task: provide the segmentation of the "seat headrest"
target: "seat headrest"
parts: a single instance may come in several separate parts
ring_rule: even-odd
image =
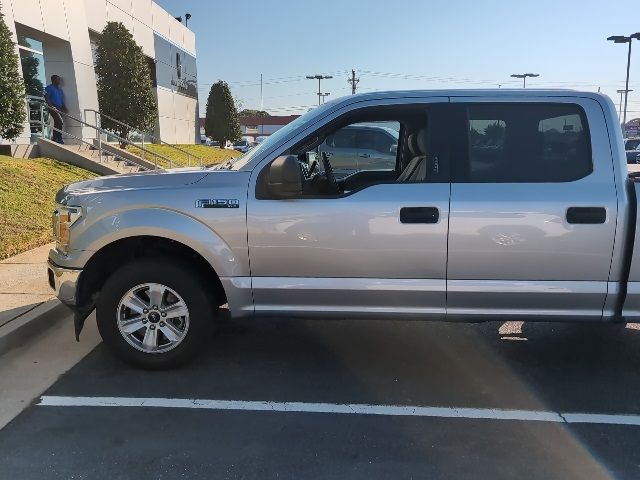
[[[416,135],[416,143],[419,155],[427,155],[427,128],[425,127],[420,130]]]
[[[407,139],[407,143],[408,149],[412,156],[414,156],[418,155],[416,143],[416,134],[414,133],[409,134],[409,135]]]

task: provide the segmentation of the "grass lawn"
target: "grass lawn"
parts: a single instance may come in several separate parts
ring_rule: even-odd
[[[51,222],[55,201],[55,194],[64,185],[96,176],[95,174],[80,168],[46,158],[28,159],[18,159],[6,156],[0,156],[0,259],[40,246],[53,240]]]
[[[198,144],[180,144],[182,145],[175,145],[179,148],[188,152],[195,157],[200,157],[203,161],[203,165],[218,163],[240,155],[240,153],[233,150],[224,149]],[[173,160],[173,167],[177,167],[188,166],[188,155],[174,149],[167,145],[149,144],[144,144],[146,149]],[[140,149],[129,145],[128,150],[135,154],[154,163],[154,156],[150,154],[143,152]],[[158,157],[158,165],[165,168],[169,167],[168,162],[163,159]],[[192,158],[192,166],[197,165],[197,160]]]

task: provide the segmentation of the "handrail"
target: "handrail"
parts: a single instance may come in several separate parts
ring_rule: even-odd
[[[191,157],[197,159],[200,167],[203,163],[203,159],[181,148],[162,140],[150,133],[134,127],[99,111],[94,109],[86,108],[84,111],[85,121],[87,117],[87,112],[91,112],[95,114],[96,118],[96,125],[98,117],[104,117],[131,130],[141,133],[143,136],[143,143],[145,134],[155,142],[169,147],[175,150],[187,155],[188,161],[188,165],[191,166]]]
[[[48,109],[55,111],[60,114],[73,120],[84,126],[94,129],[99,133],[98,138],[100,155],[102,155],[102,142],[100,136],[100,134],[110,135],[125,144],[131,145],[153,156],[155,159],[154,165],[156,170],[158,168],[157,159],[158,157],[168,162],[170,168],[173,168],[173,161],[169,158],[162,155],[139,146],[128,140],[105,130],[100,127],[92,125],[68,113],[46,104],[46,100],[41,97],[31,96],[27,96],[27,103],[30,104],[29,99],[39,102],[41,113],[39,122],[35,121],[32,123],[41,123],[43,135],[45,126],[43,116],[44,106],[46,105]],[[78,137],[54,127],[48,126],[53,130],[67,134],[73,138],[78,139]],[[132,160],[127,160],[145,169],[146,167]],[[29,121],[31,124],[31,115],[29,111]],[[117,153],[112,155],[121,158]],[[89,143],[81,139],[79,139],[85,143]]]
[[[55,127],[49,127],[53,130],[70,137],[90,146],[93,146],[93,144],[83,139],[63,130],[59,129]],[[108,153],[112,156],[127,164],[134,164],[139,167],[146,168],[146,167],[130,159],[123,157],[118,154],[114,153]],[[100,149],[100,163],[102,163],[101,156],[102,158],[102,153]]]

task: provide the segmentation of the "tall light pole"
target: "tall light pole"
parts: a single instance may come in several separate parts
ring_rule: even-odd
[[[626,123],[627,110],[628,102],[629,80],[632,40],[636,39],[640,40],[640,32],[638,32],[629,36],[611,36],[607,38],[608,41],[612,41],[615,43],[628,43],[628,53],[626,75],[625,91],[624,95],[625,97],[623,117],[622,125],[624,126]]]
[[[621,121],[622,109],[623,94],[624,94],[628,92],[632,92],[633,90],[620,89],[616,92],[620,94],[620,98],[619,115],[619,121]]]
[[[325,97],[329,96],[331,94],[329,93],[323,93],[319,95],[322,97],[322,102],[324,105],[325,101]]]
[[[523,81],[523,88],[526,88],[526,78],[532,78],[540,76],[538,75],[540,74],[529,73],[525,73],[523,74],[514,74],[510,75],[511,77],[516,78],[521,78]]]
[[[318,81],[318,105],[320,105],[322,96],[321,83],[322,79],[329,79],[333,78],[332,76],[328,75],[323,75],[318,74],[314,75],[307,75],[306,78],[309,79],[317,79]]]

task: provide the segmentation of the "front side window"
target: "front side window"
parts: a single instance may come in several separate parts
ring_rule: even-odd
[[[287,151],[281,153],[281,159],[274,170],[274,182],[269,181],[271,164],[266,164],[259,175],[256,188],[256,198],[261,199],[278,198],[278,185],[282,185],[281,166],[286,159],[291,166],[291,156],[300,168],[302,185],[295,195],[305,198],[333,198],[347,195],[380,184],[449,183],[449,130],[446,117],[449,107],[447,103],[435,103],[427,105],[377,106],[350,112],[320,127]],[[289,169],[290,177],[296,177]],[[292,198],[286,195],[280,198]]]
[[[539,182],[565,182],[574,181],[588,176],[593,171],[589,134],[585,114],[579,106],[568,104],[479,104],[466,106],[466,156],[457,159],[457,166],[454,181],[474,183]]]

